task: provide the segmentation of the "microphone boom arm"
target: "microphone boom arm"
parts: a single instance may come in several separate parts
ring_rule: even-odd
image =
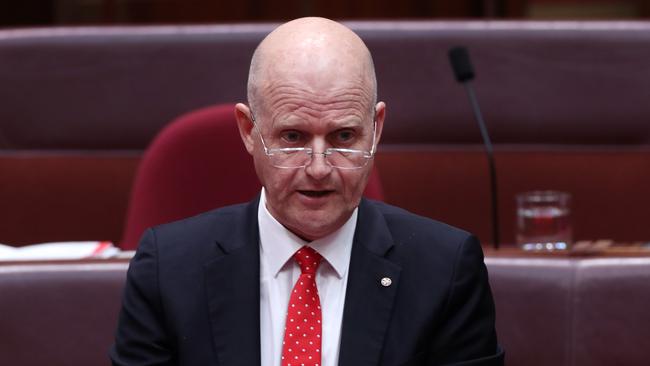
[[[463,47],[455,47],[449,50],[449,57],[456,80],[464,85],[466,89],[475,118],[479,126],[483,140],[488,160],[490,180],[491,211],[492,220],[493,248],[498,249],[500,244],[499,235],[498,196],[496,173],[492,143],[481,113],[477,98],[470,82],[475,76],[471,63],[467,49]]]
[[[468,81],[462,82],[467,91],[474,115],[478,123],[484,144],[487,156],[489,169],[491,196],[492,223],[493,243],[494,249],[498,249],[500,244],[499,231],[498,198],[496,171],[492,143],[482,116],[476,95],[471,85]]]

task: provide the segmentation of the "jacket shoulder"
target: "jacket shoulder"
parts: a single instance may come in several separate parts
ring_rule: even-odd
[[[466,231],[433,219],[415,214],[404,209],[381,202],[376,201],[366,200],[367,204],[377,210],[383,217],[395,241],[404,241],[408,238],[427,238],[438,243],[445,242],[463,242],[469,237],[474,235]]]
[[[251,222],[251,217],[256,218],[255,212],[257,208],[256,201],[248,203],[229,206],[209,211],[187,218],[155,226],[146,231],[140,245],[146,242],[153,242],[161,260],[166,259],[171,260],[169,261],[194,258],[196,260],[207,257],[213,257],[219,250],[217,243],[232,242],[234,238],[248,238],[257,227],[255,222]],[[237,242],[245,241],[242,239]]]
[[[165,241],[169,240],[174,241],[182,238],[193,237],[202,237],[214,232],[216,228],[221,229],[231,227],[230,223],[239,219],[243,220],[243,216],[245,212],[246,204],[237,204],[216,209],[178,220],[154,226],[150,229],[155,233],[157,238]]]

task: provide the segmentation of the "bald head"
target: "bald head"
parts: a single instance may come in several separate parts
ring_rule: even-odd
[[[385,116],[385,103],[376,101],[376,83],[373,64],[369,51],[359,37],[341,24],[322,18],[301,18],[280,26],[265,38],[258,47],[252,59],[248,87],[249,106],[239,102],[235,107],[235,115],[242,140],[248,152],[252,155],[256,172],[264,188],[266,205],[269,213],[286,228],[298,236],[309,241],[324,237],[338,230],[349,219],[359,203],[372,169],[374,153],[381,137]]]
[[[334,82],[346,82],[362,89],[367,96],[368,108],[373,108],[376,102],[376,78],[371,54],[361,39],[348,28],[336,22],[322,18],[311,17],[297,19],[279,26],[264,39],[256,49],[251,62],[248,83],[248,99],[252,109],[269,107],[264,104],[264,96],[286,80],[300,80],[305,88],[315,90],[326,87]]]

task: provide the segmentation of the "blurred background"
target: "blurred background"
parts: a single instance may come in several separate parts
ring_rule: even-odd
[[[0,6],[0,27],[64,25],[201,23],[251,21],[278,21],[316,14],[320,16],[338,19],[430,19],[434,18],[451,19],[612,19],[641,19],[650,17],[650,1],[644,0],[433,0],[405,0],[401,1],[385,0],[291,0],[274,2],[257,0],[226,1],[222,0],[4,0]]]
[[[124,230],[125,224],[140,216],[133,199],[143,195],[133,188],[142,157],[156,134],[181,115],[212,105],[244,100],[247,65],[255,46],[277,23],[303,16],[316,15],[345,21],[363,37],[373,53],[380,81],[380,97],[389,102],[392,123],[386,127],[377,164],[385,201],[476,233],[484,243],[500,241],[491,237],[489,188],[483,146],[464,92],[453,79],[446,55],[448,48],[461,44],[471,48],[480,78],[477,88],[498,155],[500,190],[499,207],[501,242],[515,244],[515,193],[533,190],[558,190],[573,193],[573,233],[576,240],[605,239],[623,243],[645,241],[650,237],[650,196],[645,192],[650,185],[648,117],[649,113],[650,0],[279,0],[4,0],[0,2],[0,175],[0,243],[22,246],[40,242],[86,240],[121,242],[124,249],[135,247],[142,229]],[[147,224],[158,224],[230,203],[246,201],[253,195],[247,192],[232,202],[212,202],[196,198],[202,205],[183,215],[179,213]],[[175,196],[184,208],[190,200],[171,193],[150,202],[166,202]],[[402,177],[405,171],[418,179],[406,189]],[[469,215],[461,202],[472,202],[476,209]],[[253,192],[258,192],[257,180],[252,175]]]
[[[373,54],[382,99],[388,102],[389,115],[375,164],[378,175],[374,197],[475,233],[483,242],[496,306],[499,343],[505,348],[508,366],[647,366],[650,341],[650,65],[650,0],[128,0],[0,0],[0,315],[0,339],[1,364],[15,366],[52,365],[82,366],[107,364],[106,350],[112,341],[128,262],[144,228],[233,203],[247,201],[259,192],[259,183],[235,126],[232,103],[245,100],[248,67],[255,45],[280,22],[310,14],[342,20],[362,37]],[[464,89],[454,79],[446,52],[458,44],[470,48],[477,75],[476,90],[495,146],[499,199],[498,216],[491,215],[490,179],[482,141]],[[571,193],[570,213],[534,216],[516,206],[516,194],[536,189]],[[574,235],[571,250],[518,251],[519,234],[536,227]],[[491,249],[495,232],[500,233],[500,250]],[[498,230],[493,230],[491,217],[499,217]]]

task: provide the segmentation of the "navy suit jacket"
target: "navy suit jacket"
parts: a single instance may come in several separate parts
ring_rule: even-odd
[[[476,238],[465,232],[389,205],[363,199],[360,206],[351,255],[343,318],[339,360],[340,366],[385,365],[503,365],[503,356],[496,342],[494,306],[481,248]],[[257,219],[258,198],[250,203],[223,208],[184,220],[150,229],[145,233],[129,269],[115,342],[109,354],[114,365],[183,365],[248,366],[260,364],[260,312],[259,233]],[[392,280],[391,286],[382,286],[381,281],[385,276]]]

